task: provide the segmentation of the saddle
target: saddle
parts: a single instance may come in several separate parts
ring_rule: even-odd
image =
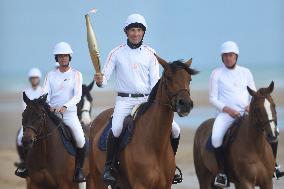
[[[119,138],[119,142],[118,147],[119,145],[119,151],[123,150],[126,146],[131,140],[135,129],[135,126],[134,121],[137,113],[141,105],[138,105],[133,108],[131,115],[126,116],[123,123],[123,128],[121,134]],[[112,127],[112,116],[109,120],[107,125],[101,135],[98,144],[98,146],[101,151],[106,151],[107,139],[109,133]]]
[[[238,133],[241,123],[245,118],[246,117],[245,115],[236,119],[232,124],[232,125],[227,131],[223,139],[223,141],[222,145],[224,150],[228,149],[229,147],[234,141]],[[206,145],[206,149],[210,151],[214,151],[214,148],[212,144],[212,133],[211,133],[208,138]]]
[[[76,143],[74,138],[70,129],[65,123],[61,122],[59,125],[58,129],[61,140],[65,148],[70,155],[75,156],[76,154]],[[89,141],[85,134],[85,143],[86,151],[89,151]],[[87,126],[83,126],[82,124],[82,126],[84,133],[88,132],[88,130]]]

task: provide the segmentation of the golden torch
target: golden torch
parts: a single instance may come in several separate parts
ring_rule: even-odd
[[[87,33],[87,37],[88,47],[92,62],[95,69],[96,73],[100,73],[100,58],[98,45],[95,33],[94,33],[90,20],[89,14],[86,14],[85,17],[86,21]],[[92,9],[89,13],[95,13],[96,11],[96,9]]]

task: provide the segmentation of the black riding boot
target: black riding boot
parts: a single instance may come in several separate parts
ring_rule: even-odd
[[[105,184],[110,185],[114,185],[116,181],[115,177],[112,174],[112,166],[113,162],[115,159],[115,155],[118,143],[118,138],[117,138],[114,136],[112,131],[110,131],[107,140],[107,146],[106,159],[104,172],[103,176],[103,180]]]
[[[83,172],[83,168],[85,157],[85,152],[86,154],[85,150],[86,148],[85,146],[82,148],[77,148],[76,152],[75,163],[74,177],[73,180],[78,183],[83,182],[87,181],[86,180],[85,176]]]
[[[171,138],[171,144],[174,154],[175,155],[176,155],[180,139],[180,134],[178,138]],[[173,182],[171,183],[176,184],[181,183],[183,180],[181,171],[176,165],[176,169],[178,169],[179,173],[180,174],[175,174],[174,177]]]
[[[279,166],[276,161],[277,153],[278,146],[278,142],[272,142],[274,143],[270,143],[273,153],[275,160],[275,167],[273,177],[276,177],[274,178],[278,179],[283,176],[284,176],[284,172],[281,172],[280,168],[280,164]]]
[[[17,165],[17,168],[15,172],[15,175],[21,177],[21,178],[25,178],[29,176],[27,167],[26,166],[25,160],[26,156],[26,153],[23,146],[21,145],[22,146],[17,145],[17,149],[20,159],[21,162]]]
[[[222,145],[221,147],[215,148],[214,147],[214,151],[217,162],[220,172],[215,178],[214,185],[220,187],[222,187],[223,188],[228,186],[229,185],[227,175],[226,177],[224,165],[225,165],[225,159],[223,150]]]

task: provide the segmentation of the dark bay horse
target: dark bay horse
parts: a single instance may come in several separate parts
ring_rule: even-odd
[[[24,94],[23,98],[27,106],[23,114],[22,124],[24,129],[23,146],[27,151],[26,160],[26,164],[29,171],[29,181],[28,188],[35,189],[76,189],[85,187],[85,183],[78,184],[73,181],[73,176],[75,164],[75,158],[70,155],[65,149],[60,138],[58,129],[62,120],[49,110],[49,107],[46,102],[47,95],[42,96],[35,100],[31,100]],[[85,175],[88,175],[88,162],[86,162],[84,166],[84,171]]]
[[[252,97],[249,110],[249,114],[243,118],[239,124],[238,130],[232,142],[226,149],[226,161],[225,165],[229,180],[235,184],[235,188],[240,189],[251,189],[258,185],[262,189],[272,189],[272,178],[274,170],[275,161],[271,147],[269,142],[273,142],[278,140],[277,118],[275,104],[270,94],[273,92],[274,84],[272,81],[268,88],[260,88],[257,92],[247,87],[249,93]],[[213,179],[218,174],[218,166],[214,154],[206,148],[208,137],[211,135],[214,119],[209,119],[201,124],[196,132],[194,142],[194,161],[196,173],[199,181],[200,189],[208,189],[212,188]]]
[[[91,122],[91,115],[92,105],[93,99],[91,95],[91,91],[93,87],[94,83],[94,81],[92,81],[89,85],[83,84],[82,87],[82,94],[80,102],[77,105],[77,114],[80,121],[82,125],[88,126]],[[23,153],[21,147],[16,143],[17,151],[21,161],[20,163],[16,162],[15,161],[15,166],[18,167],[22,162],[22,155],[19,153]],[[19,128],[16,135],[16,140],[18,136],[21,128]]]
[[[175,160],[170,140],[173,117],[175,111],[181,116],[187,116],[193,107],[193,103],[190,97],[190,90],[189,85],[191,80],[191,76],[199,73],[195,70],[190,68],[191,60],[184,63],[180,61],[176,61],[170,64],[158,57],[157,58],[159,62],[163,67],[164,71],[160,80],[152,90],[148,100],[138,111],[135,121],[136,127],[133,134],[131,142],[120,152],[119,159],[120,161],[119,172],[116,185],[111,188],[136,189],[167,189],[171,188],[172,182],[175,172]],[[108,109],[97,116],[92,123],[90,136],[91,140],[90,165],[90,181],[95,189],[103,189],[107,188],[102,181],[102,176],[105,160],[105,153],[98,148],[98,141],[100,136],[113,113],[113,109]]]

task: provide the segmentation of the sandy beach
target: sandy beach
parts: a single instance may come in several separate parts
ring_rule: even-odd
[[[17,130],[21,124],[21,93],[14,94],[6,92],[7,93],[2,92],[0,95],[0,106],[1,104],[0,113],[0,160],[0,189],[21,189],[25,188],[25,181],[19,178],[14,175],[14,162],[18,161],[18,157],[15,148],[15,136]],[[184,175],[184,182],[172,187],[175,189],[184,189],[188,188],[195,189],[199,188],[194,168],[192,151],[193,145],[193,137],[196,129],[189,127],[182,127],[181,142],[177,155],[177,163],[182,170]],[[104,109],[113,106],[115,94],[114,92],[97,92],[98,90],[94,88],[93,98],[94,96],[94,109]],[[196,107],[208,106],[208,99],[207,97],[208,93],[205,89],[204,91],[192,91],[192,97]],[[284,165],[284,138],[280,137],[278,153],[278,163]],[[284,93],[284,89],[275,89],[273,96],[277,105],[284,105],[284,98],[280,98]],[[281,180],[273,180],[274,188],[279,189],[284,189],[284,179]],[[284,136],[283,131],[280,136]],[[205,116],[204,120],[208,118]]]

